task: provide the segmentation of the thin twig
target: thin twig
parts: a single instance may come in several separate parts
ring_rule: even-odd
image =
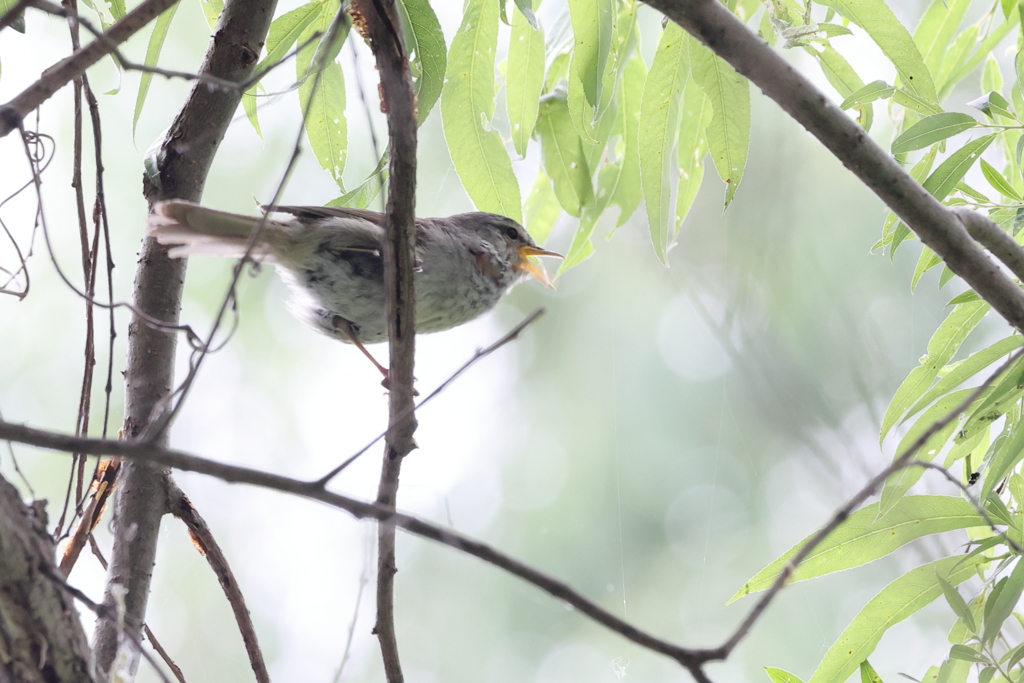
[[[882,486],[886,479],[894,473],[911,465],[917,453],[935,433],[960,416],[962,412],[1004,372],[1024,355],[1024,348],[1013,355],[995,372],[976,388],[958,405],[945,416],[931,425],[901,454],[887,467],[871,479],[833,515],[827,524],[820,528],[790,560],[767,591],[728,640],[717,648],[702,651],[700,655],[704,661],[724,660],[747,634],[783,587],[796,569],[817,546]]]
[[[239,631],[242,636],[250,663],[258,683],[270,683],[270,679],[252,620],[239,586],[223,552],[205,521],[182,490],[172,483],[168,491],[168,503],[171,513],[186,525],[194,541],[215,573],[234,615]]]
[[[0,106],[0,138],[19,128],[23,119],[66,84],[111,52],[111,47],[120,45],[171,6],[177,0],[144,0],[141,4],[115,23],[104,34],[104,39],[94,41],[45,71],[42,77],[9,102]]]
[[[0,438],[60,452],[79,452],[91,455],[109,455],[212,476],[229,483],[242,483],[292,494],[320,502],[345,511],[359,519],[374,519],[459,550],[504,570],[559,599],[613,631],[646,648],[669,657],[686,667],[692,672],[706,660],[697,657],[701,651],[682,647],[656,637],[636,627],[590,600],[566,584],[488,545],[451,530],[371,502],[363,501],[323,489],[316,481],[304,481],[260,470],[219,462],[149,443],[80,438],[0,421]]]
[[[482,349],[477,349],[473,356],[468,360],[422,400],[412,408],[417,411],[442,392],[472,366],[479,361],[520,336],[524,330],[545,312],[545,307],[539,307],[497,341]],[[315,482],[322,486],[326,486],[330,481],[362,455],[387,434],[385,430],[358,451]]]

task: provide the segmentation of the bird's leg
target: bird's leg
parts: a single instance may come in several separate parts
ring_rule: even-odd
[[[340,316],[334,315],[332,321],[332,326],[340,332],[364,354],[376,368],[380,371],[384,378],[381,384],[388,389],[389,374],[389,370],[379,363],[356,337],[351,327],[351,323]]]

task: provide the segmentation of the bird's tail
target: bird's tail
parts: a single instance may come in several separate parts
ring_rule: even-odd
[[[173,245],[169,252],[169,257],[176,258],[195,255],[215,255],[229,257],[240,257],[244,255],[250,236],[260,221],[259,217],[236,214],[211,209],[183,200],[170,200],[156,203],[147,222],[147,234],[154,237],[160,244]],[[251,255],[257,260],[267,260],[270,253],[269,241],[261,236]],[[274,222],[268,221],[264,228],[264,236],[279,228]]]

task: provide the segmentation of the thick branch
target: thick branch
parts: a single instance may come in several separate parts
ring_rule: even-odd
[[[118,491],[114,524],[114,544],[104,602],[112,605],[115,583],[127,588],[125,628],[136,640],[144,619],[155,556],[160,519],[166,510],[165,471],[137,461],[124,467]],[[173,197],[199,201],[210,165],[240,100],[241,92],[212,88],[197,81],[164,138],[154,159],[157,171],[143,180],[146,197],[150,202]],[[176,334],[146,325],[136,314],[130,324],[128,356],[125,373],[126,382],[124,436],[136,438],[163,409],[172,387]],[[237,83],[251,77],[271,21],[277,0],[227,0],[200,72]],[[134,308],[145,316],[174,324],[178,319],[186,261],[168,258],[167,249],[146,237],[140,249],[133,294]],[[98,666],[106,672],[114,659],[120,636],[115,625],[102,619],[97,625],[94,649]],[[157,442],[166,437],[158,433]]]
[[[973,241],[956,215],[933,197],[902,168],[891,155],[876,144],[861,127],[716,0],[646,0],[648,4],[662,12],[700,40],[770,97],[818,139],[898,216],[958,275],[1014,327],[1024,330],[1024,294]]]
[[[9,102],[0,107],[0,138],[17,129],[24,118],[66,84],[83,74],[85,70],[113,51],[121,44],[176,2],[178,0],[146,0],[112,26],[105,34],[45,71],[41,78]]]
[[[377,500],[379,505],[392,509],[396,506],[401,461],[415,446],[413,436],[415,429],[413,377],[415,342],[415,308],[414,269],[417,114],[407,57],[393,0],[358,1],[353,10],[354,21],[370,42],[381,78],[381,90],[389,128],[390,178],[385,224],[384,273],[390,352],[389,389],[389,423]],[[389,525],[381,525],[378,534],[377,620],[374,630],[380,642],[386,677],[389,683],[399,683],[403,680],[394,625],[395,528]]]
[[[42,505],[30,507],[24,506],[16,488],[0,476],[0,605],[0,681],[17,681],[21,683],[92,683],[88,643],[77,612],[70,598],[46,577],[48,573],[55,574],[53,543],[46,529],[45,511]]]

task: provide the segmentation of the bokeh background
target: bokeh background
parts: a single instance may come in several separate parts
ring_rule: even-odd
[[[749,164],[734,203],[723,213],[724,187],[711,168],[666,269],[652,252],[642,211],[607,240],[599,227],[596,256],[560,278],[555,292],[531,283],[517,287],[493,313],[467,326],[418,340],[417,377],[424,394],[541,304],[548,312],[518,340],[482,362],[419,413],[418,448],[403,465],[400,508],[481,539],[567,582],[642,628],[686,646],[715,646],[728,636],[754,602],[724,603],[750,576],[813,530],[893,454],[877,446],[877,427],[889,397],[916,361],[960,284],[955,280],[939,293],[934,270],[912,295],[908,286],[919,246],[908,243],[894,258],[871,252],[886,212],[880,203],[778,107],[752,88],[754,122]],[[269,268],[241,280],[237,332],[223,350],[209,357],[171,435],[175,448],[302,478],[320,475],[376,436],[386,425],[386,401],[375,370],[353,349],[317,335],[291,318],[281,282]],[[334,681],[360,682],[384,680],[372,628],[373,525],[312,502],[182,473],[177,478],[224,546],[248,601],[275,681]],[[411,683],[679,681],[689,676],[668,659],[643,651],[513,577],[458,553],[402,533],[398,550],[397,620],[404,667]],[[6,420],[73,432],[83,362],[84,304],[58,277],[33,218],[35,199],[28,190],[0,206],[0,218],[24,251],[31,249],[29,297],[0,296],[0,410]],[[937,546],[923,542],[866,567],[795,586],[784,592],[731,659],[708,670],[715,681],[766,681],[763,666],[783,667],[805,678],[857,610],[886,583],[932,556]],[[244,650],[216,581],[179,522],[165,521],[147,622],[192,681],[251,681]],[[128,300],[146,210],[140,187],[144,152],[170,122],[189,85],[156,76],[134,135],[131,122],[139,74],[119,74],[108,59],[89,73],[102,101],[106,193],[114,242],[115,299]],[[207,181],[204,204],[249,213],[275,191],[296,136],[300,112],[294,92],[266,98],[260,109],[262,139],[239,112]],[[38,128],[56,139],[55,158],[43,177],[44,210],[57,262],[73,282],[81,283],[78,230],[70,184],[72,99],[67,87],[41,109]],[[67,29],[59,20],[29,13],[27,34],[0,33],[0,101],[7,101],[68,51]],[[952,613],[935,605],[889,632],[871,661],[886,681],[902,671],[917,678],[942,659]],[[375,166],[367,120],[384,140],[370,52],[348,44],[339,57],[348,74],[349,186],[357,185]],[[436,109],[420,131],[418,213],[441,215],[472,209],[448,158]],[[68,456],[17,446],[0,449],[0,471],[27,495],[48,499],[51,521],[60,514],[70,462]],[[209,328],[230,279],[232,262],[200,257],[189,264],[182,319],[202,333]],[[196,70],[210,33],[196,2],[178,9],[160,64],[169,68]],[[283,196],[286,203],[323,204],[340,193],[307,151]],[[862,35],[837,39],[866,81],[892,78],[892,68]],[[334,482],[338,491],[373,498],[382,448],[375,447]],[[30,179],[19,139],[0,139],[0,197],[7,198]],[[120,422],[126,313],[118,311],[110,435]],[[103,574],[94,558],[84,554],[70,580],[95,598],[101,597]],[[92,434],[100,434],[106,357],[105,318],[101,316]],[[659,16],[641,6],[644,54],[649,58],[658,39]],[[458,3],[435,3],[448,41],[459,26]],[[566,251],[576,224],[563,216],[547,246]],[[539,164],[535,149],[515,166],[525,193]],[[988,319],[966,344],[972,351],[1005,328]],[[877,104],[874,136],[886,145],[892,133],[884,105]],[[786,55],[834,96],[808,57],[795,50]],[[911,28],[923,8],[910,1],[893,7]],[[286,90],[294,75],[287,65],[268,82],[268,91]],[[130,42],[125,52],[141,62],[149,31]],[[0,266],[17,264],[8,241],[0,236]],[[365,105],[353,77],[356,62],[371,96]],[[550,1],[539,16],[552,23],[565,8]],[[963,90],[951,97],[954,110],[980,93]],[[953,493],[926,477],[921,490]],[[158,680],[144,663],[139,680]],[[188,354],[179,343],[181,377]],[[86,189],[95,174],[86,162]]]

